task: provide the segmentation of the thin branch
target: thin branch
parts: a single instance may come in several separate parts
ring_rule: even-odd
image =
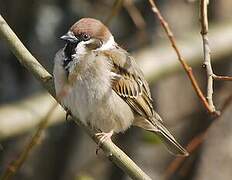
[[[205,130],[197,135],[191,140],[190,141],[186,147],[186,150],[191,154],[195,151],[201,146],[204,141],[207,134],[210,129],[210,128],[213,124],[214,123],[218,121],[213,120],[215,121],[211,121],[211,122]],[[176,157],[168,166],[165,171],[164,175],[165,179],[169,179],[178,169],[184,162],[186,158],[184,157]],[[221,109],[222,113],[231,105],[232,101],[232,94],[228,96],[228,97],[223,104]],[[223,119],[223,114],[221,114],[220,118]],[[219,118],[220,117],[216,117],[215,119]]]
[[[0,16],[0,37],[2,37],[6,42],[10,48],[12,52],[13,52],[20,62],[22,64],[33,74],[50,93],[55,99],[56,97],[54,91],[54,89],[52,77],[43,67],[32,55],[25,47],[5,21],[1,15]],[[151,180],[151,178],[142,171],[130,158],[111,141],[105,141],[102,145],[101,149],[102,148],[108,158],[111,160],[126,173],[133,179],[138,179]],[[95,132],[88,127],[84,126],[78,119],[74,117],[75,122],[85,129],[85,130],[92,139],[97,143],[99,142],[99,139],[95,136]]]
[[[46,92],[47,93],[36,94],[32,96],[19,101],[14,102],[14,103],[3,105],[0,106],[0,140],[19,135],[37,127],[39,123],[44,116],[44,114],[46,114],[52,103],[56,102],[52,96],[51,96]],[[50,119],[48,123],[48,126],[52,124],[55,124],[63,122],[65,118],[65,112],[61,106],[58,106]],[[40,107],[42,108],[37,108]]]
[[[225,81],[232,81],[232,77],[228,76],[224,76],[218,75],[213,74],[212,76],[214,80]]]
[[[48,121],[49,121],[51,116],[54,112],[54,111],[58,105],[57,103],[56,103],[52,105],[52,106],[49,110],[46,115],[43,119],[39,125],[37,130],[36,132],[24,149],[20,154],[18,158],[17,159],[12,161],[6,170],[3,174],[1,178],[1,180],[8,180],[12,178],[17,172],[21,167],[26,160],[29,155],[34,147],[38,144],[40,138],[43,131],[47,126]]]
[[[213,120],[215,121],[211,121],[211,122],[208,126],[204,131],[205,132],[200,133],[193,138],[193,139],[189,141],[188,145],[186,146],[186,150],[191,154],[195,151],[201,146],[204,141],[207,134],[210,129],[210,128],[213,124],[214,123],[218,121]],[[177,157],[169,164],[165,171],[164,175],[165,179],[169,179],[177,170],[184,162],[186,158],[184,157]],[[225,101],[222,106],[221,111],[222,113],[230,106],[232,102],[232,94],[230,94]],[[219,116],[221,117],[219,118],[223,118],[223,116]],[[220,117],[218,117],[214,118],[216,119]],[[222,115],[224,114],[220,114]]]
[[[207,100],[210,107],[213,111],[216,111],[213,101],[213,72],[211,64],[210,49],[209,45],[208,32],[208,22],[207,11],[207,7],[208,3],[207,0],[201,0],[200,3],[200,10],[201,28],[201,32],[203,44],[204,60],[204,67],[206,68],[207,78]]]
[[[183,67],[188,76],[195,91],[197,95],[208,112],[214,114],[218,116],[220,114],[210,107],[210,106],[202,92],[198,84],[194,75],[193,74],[192,69],[186,62],[180,53],[180,52],[176,44],[176,42],[173,34],[167,22],[165,21],[153,0],[149,0],[152,10],[156,15],[158,18],[170,41],[172,46],[175,51],[177,55],[178,59]]]
[[[114,16],[116,16],[119,12],[123,4],[123,1],[125,0],[115,0],[112,8],[110,11],[110,14],[105,21],[105,24],[108,25],[110,23]]]
[[[213,80],[228,81],[232,81],[232,77],[227,76],[223,76],[215,75],[212,68],[211,61],[211,56],[210,54],[211,52],[209,44],[208,31],[208,14],[207,9],[209,1],[210,0],[200,0],[200,12],[201,28],[201,32],[203,44],[204,60],[204,67],[206,68],[207,80],[207,98],[210,108],[216,111],[215,106],[213,102]]]
[[[142,15],[138,9],[135,5],[133,1],[134,0],[124,0],[124,4],[123,4],[125,8],[128,12],[131,18],[136,26],[140,31],[144,31],[146,26],[146,23]]]
[[[168,166],[166,170],[165,171],[164,175],[165,179],[169,179],[174,172],[176,172],[176,171],[181,165],[185,160],[187,158],[183,157],[176,157]],[[186,150],[191,154],[196,150],[199,148],[203,141],[205,137],[206,133],[206,131],[202,133],[201,133],[193,138],[188,144],[186,147]]]
[[[216,112],[216,110],[213,101],[213,80],[224,80],[231,81],[232,77],[226,76],[218,76],[214,74],[212,69],[211,62],[210,49],[209,45],[208,32],[208,19],[207,8],[209,1],[207,0],[200,0],[200,10],[201,28],[201,32],[203,44],[204,60],[204,67],[206,68],[207,78],[207,97],[208,103],[211,109],[215,112]],[[190,153],[200,147],[200,146],[203,142],[208,131],[210,127],[215,121],[212,121],[208,127],[204,132],[193,138],[187,146],[187,148],[186,148]],[[177,158],[173,161],[172,161],[166,170],[165,174],[165,178],[168,179],[180,166],[183,162],[184,162],[185,158]],[[222,109],[224,111],[226,107],[230,104],[232,97],[231,99],[232,96],[229,96],[229,97],[225,102]]]

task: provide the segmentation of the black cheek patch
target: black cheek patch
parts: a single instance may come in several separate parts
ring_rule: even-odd
[[[66,72],[67,77],[69,74],[69,66],[68,66],[71,61],[72,63],[73,58],[72,60],[72,55],[76,53],[75,50],[76,47],[78,43],[67,43],[67,44],[64,50],[65,58],[63,62],[63,66]]]

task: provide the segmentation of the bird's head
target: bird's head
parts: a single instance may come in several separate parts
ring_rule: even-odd
[[[73,47],[82,46],[79,48],[86,48],[90,50],[100,49],[109,49],[115,44],[114,39],[111,33],[107,27],[100,21],[92,18],[82,18],[73,25],[71,27],[67,33],[61,37],[61,39],[66,41],[67,43]]]

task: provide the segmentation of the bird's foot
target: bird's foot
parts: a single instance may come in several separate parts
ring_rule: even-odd
[[[99,151],[101,146],[105,141],[110,140],[111,142],[111,138],[113,134],[113,130],[109,131],[111,132],[105,133],[106,132],[96,133],[95,135],[98,139],[99,137],[99,140],[96,151],[96,154],[98,154],[98,150]]]
[[[68,117],[71,116],[72,116],[71,111],[70,110],[66,110],[66,117],[65,118],[66,122],[69,121]]]

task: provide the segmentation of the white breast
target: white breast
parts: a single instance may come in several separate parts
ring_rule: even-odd
[[[75,80],[65,96],[61,98],[62,104],[70,110],[72,114],[80,118],[81,121],[87,125],[88,123],[93,127],[101,130],[105,132],[109,132],[110,130],[114,130],[116,132],[124,131],[131,125],[134,118],[133,113],[131,109],[126,102],[122,99],[112,90],[111,85],[111,78],[110,65],[106,57],[102,57],[96,56],[96,53],[90,53],[92,54],[79,57],[71,64],[70,74],[74,72],[78,72]],[[54,74],[56,93],[59,94],[65,86],[66,81],[65,77],[65,73],[63,69],[62,65],[58,57],[60,57],[63,55],[56,55],[55,62],[54,70]]]

